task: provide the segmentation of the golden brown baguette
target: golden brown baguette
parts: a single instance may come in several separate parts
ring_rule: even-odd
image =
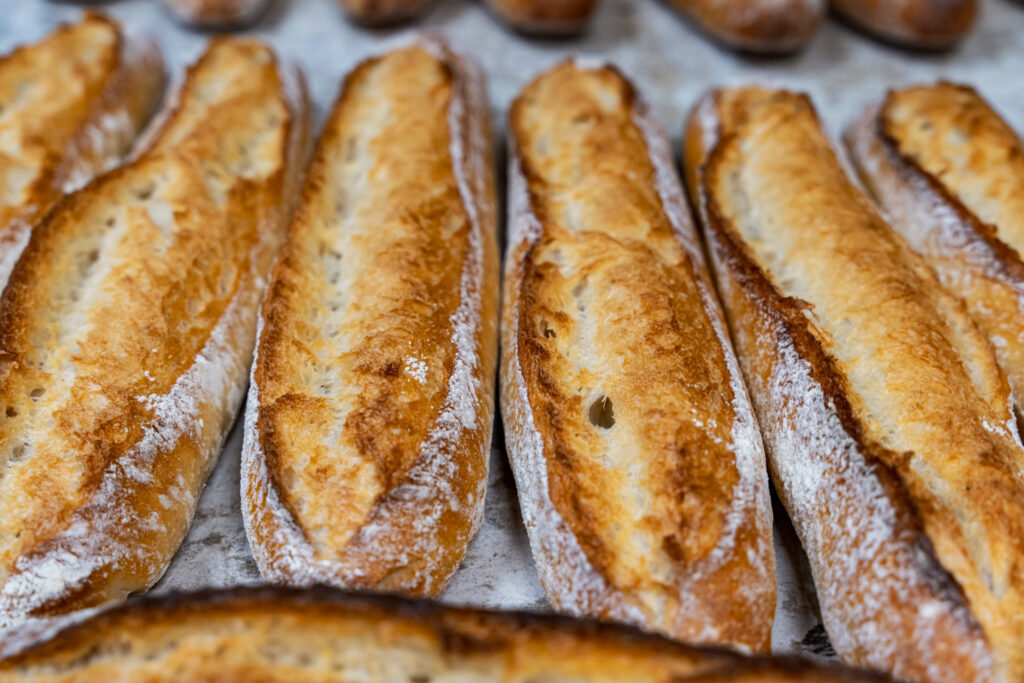
[[[338,0],[343,9],[349,18],[358,23],[370,25],[384,25],[397,23],[413,19],[423,14],[434,4],[434,0]]]
[[[184,22],[200,28],[233,28],[245,25],[254,21],[265,12],[273,0],[163,0],[164,5],[175,17]]]
[[[692,21],[701,29],[728,46],[744,51],[765,54],[783,54],[793,52],[803,48],[815,34],[823,19],[826,7],[826,0],[665,0],[668,4]]]
[[[308,104],[299,72],[280,67],[271,50],[258,42],[219,39],[189,71],[179,95],[137,159],[63,198],[35,229],[0,300],[0,400],[3,406],[0,440],[0,628],[21,628],[24,623],[111,601],[148,587],[160,577],[188,529],[200,492],[243,396],[263,283],[285,227],[308,132]]]
[[[1016,398],[1018,415],[1024,395],[1024,228],[1024,143],[973,88],[945,83],[890,92],[881,104],[871,106],[847,129],[845,139],[862,181],[888,214],[893,225],[934,268],[944,286],[964,300],[970,313],[990,338]]]
[[[841,15],[856,25],[883,40],[918,49],[945,49],[953,46],[964,38],[973,25],[978,13],[979,0],[830,0],[832,7]]]
[[[808,555],[826,629],[842,660],[885,670],[899,678],[927,681],[1020,681],[1024,671],[1024,553],[1020,540],[1024,534],[1024,456],[1010,404],[1009,388],[991,347],[959,301],[945,291],[927,266],[885,222],[845,175],[807,97],[791,93],[752,88],[716,91],[703,100],[692,114],[686,139],[685,161],[737,350],[758,415],[774,480]]]
[[[577,33],[584,29],[597,6],[597,0],[488,0],[488,6],[506,23],[517,30],[529,33],[545,35],[567,35]]]
[[[48,641],[0,663],[0,678],[11,683],[138,681],[363,681],[367,683],[424,682],[442,683],[571,681],[583,683],[649,682],[654,683],[882,683],[882,677],[788,657],[745,657],[722,650],[696,648],[620,627],[551,616],[442,607],[432,602],[324,590],[296,591],[262,588],[224,591],[138,600],[63,631]]]
[[[242,465],[242,512],[253,553],[264,577],[275,582],[387,588],[417,594],[439,595],[460,563],[482,519],[492,425],[497,338],[498,273],[492,151],[485,83],[479,67],[453,54],[441,41],[425,38],[410,47],[364,62],[348,77],[319,142],[298,211],[275,269],[261,316],[262,325],[248,403]]]
[[[534,558],[549,598],[556,609],[632,622],[689,641],[727,644],[754,651],[768,651],[776,594],[772,523],[764,455],[753,413],[727,335],[665,137],[630,83],[611,66],[584,67],[569,61],[535,79],[514,102],[510,116],[510,240],[507,256],[503,321],[502,402],[507,445]]]
[[[147,39],[125,36],[119,25],[97,13],[86,13],[78,23],[63,26],[36,44],[23,46],[0,58],[0,290],[4,286],[34,224],[41,219],[63,193],[82,187],[97,174],[118,164],[158,104],[165,80],[161,55],[155,44]]]

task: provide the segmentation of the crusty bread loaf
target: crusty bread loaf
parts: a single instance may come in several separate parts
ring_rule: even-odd
[[[62,26],[40,42],[19,48],[0,58],[0,290],[4,286],[32,228],[64,192],[79,188],[101,172],[118,164],[157,105],[164,86],[163,64],[158,48],[149,40],[126,37],[117,24],[96,13],[86,13],[78,23]]]
[[[370,587],[433,595],[440,593],[460,563],[482,519],[492,422],[497,339],[498,271],[492,149],[485,84],[479,68],[451,53],[441,41],[425,38],[410,47],[364,62],[348,77],[317,146],[299,209],[273,275],[265,304],[246,417],[242,470],[242,513],[253,552],[264,577],[275,582]]]
[[[181,90],[144,150],[132,163],[110,172],[78,192],[64,197],[34,230],[0,300],[0,454],[0,628],[21,628],[24,623],[119,599],[158,580],[187,531],[200,492],[243,396],[264,280],[283,234],[308,132],[308,105],[299,73],[279,66],[271,50],[258,42],[219,39],[189,72]]]
[[[597,5],[597,0],[488,0],[487,4],[500,18],[512,27],[522,32],[546,35],[564,35],[578,33],[586,26]]]
[[[163,0],[165,6],[175,17],[184,22],[200,28],[236,28],[253,22],[265,12],[273,0]]]
[[[973,88],[945,83],[890,92],[882,104],[871,106],[847,129],[845,140],[862,181],[888,214],[893,225],[932,266],[946,288],[963,298],[970,313],[988,335],[1013,390],[1019,416],[1024,395],[1024,226],[1024,143]]]
[[[949,49],[964,38],[973,25],[978,13],[979,0],[830,0],[833,8],[849,21],[883,40],[918,49]]]
[[[107,681],[363,681],[367,683],[428,682],[439,683],[573,681],[584,683],[653,682],[674,683],[882,683],[882,677],[787,657],[749,658],[722,650],[696,648],[620,627],[558,617],[443,607],[431,602],[324,590],[296,591],[261,588],[137,600],[61,632],[52,639],[0,663],[0,678],[8,682]]]
[[[808,554],[826,630],[843,661],[884,669],[903,679],[927,681],[1020,681],[1024,675],[1024,547],[1024,455],[1011,409],[1009,387],[992,348],[959,301],[945,291],[929,268],[885,222],[844,173],[807,97],[753,88],[717,91],[701,102],[691,116],[685,151],[687,174],[699,205],[718,285],[762,430],[774,483]]]
[[[770,508],[764,454],[748,398],[727,335],[665,137],[628,81],[610,66],[585,67],[569,61],[535,79],[513,104],[510,116],[510,222],[503,312],[502,403],[507,445],[534,558],[546,592],[556,609],[632,622],[689,641],[723,643],[760,652],[769,649],[776,594]]]
[[[766,54],[783,54],[796,51],[804,47],[814,35],[822,21],[826,7],[826,0],[666,0],[666,2],[692,21],[701,29],[728,46],[744,51]]]
[[[370,25],[384,25],[397,23],[410,20],[424,13],[434,4],[434,0],[338,0],[343,9],[349,18],[358,23]]]

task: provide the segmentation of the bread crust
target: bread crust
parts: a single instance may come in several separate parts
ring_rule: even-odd
[[[1017,400],[1016,411],[1021,416],[1020,397],[1024,396],[1024,266],[1020,254],[1024,244],[1024,143],[975,90],[968,87],[943,82],[890,92],[882,102],[871,106],[846,129],[845,140],[862,182],[889,215],[892,224],[936,271],[944,287],[963,298],[971,314],[988,335]]]
[[[597,0],[488,0],[488,7],[506,23],[517,30],[528,33],[543,35],[569,35],[578,33],[586,27],[597,6]]]
[[[147,38],[125,36],[118,24],[95,12],[87,12],[78,23],[65,25],[35,44],[23,46],[0,58],[0,103],[5,115],[0,127],[5,142],[0,148],[0,162],[7,170],[0,184],[0,290],[4,286],[27,240],[32,226],[41,219],[63,193],[77,189],[102,172],[118,164],[158,104],[165,82],[162,58],[156,44]]]
[[[991,348],[958,301],[944,291],[930,271],[847,180],[807,98],[789,92],[748,89],[718,91],[705,98],[690,117],[684,154],[688,178],[698,204],[720,292],[761,427],[775,485],[808,554],[826,628],[842,660],[886,670],[898,678],[929,681],[1019,680],[1021,565],[1017,529],[1022,522],[1020,465],[1023,452],[1010,407],[1008,386]],[[772,196],[795,198],[785,205],[773,203]],[[815,285],[832,281],[840,290]],[[818,268],[831,272],[823,281]]]
[[[188,73],[178,97],[138,158],[62,199],[35,229],[0,301],[0,366],[5,410],[0,438],[4,466],[0,478],[0,627],[17,630],[34,621],[112,601],[148,587],[160,577],[188,529],[201,490],[242,399],[264,279],[283,232],[308,134],[309,103],[299,72],[282,68],[268,47],[253,41],[217,39]]]
[[[482,519],[492,425],[497,341],[498,272],[492,150],[485,84],[478,66],[453,54],[441,40],[424,38],[412,46],[365,62],[347,77],[308,172],[302,202],[275,270],[262,314],[258,358],[253,370],[242,460],[243,516],[254,555],[264,577],[276,583],[374,587],[428,595],[439,595],[458,566]]]
[[[510,230],[503,315],[502,404],[507,445],[534,558],[548,596],[556,609],[632,622],[689,641],[721,643],[759,652],[769,649],[776,594],[770,508],[762,446],[664,136],[627,80],[612,67],[566,63],[536,78],[513,103],[510,116]]]
[[[832,7],[844,17],[856,25],[883,40],[905,46],[920,49],[947,49],[953,47],[964,38],[972,27],[978,14],[978,0],[830,0]]]
[[[826,6],[825,0],[665,0],[668,4],[716,39],[730,47],[743,51],[761,54],[783,54],[795,52],[805,47],[816,32],[824,17]]]
[[[357,23],[376,26],[394,24],[412,20],[428,11],[434,4],[435,0],[337,0],[349,18]]]
[[[51,639],[0,663],[0,677],[8,681],[103,681],[115,678],[138,680],[309,680],[313,681],[500,680],[510,683],[545,680],[603,681],[775,683],[882,682],[882,677],[788,657],[743,657],[732,652],[686,645],[621,627],[554,616],[445,607],[433,602],[325,590],[299,591],[261,588],[233,590],[138,600],[63,631]]]
[[[163,0],[164,5],[178,20],[199,28],[212,29],[225,29],[241,27],[250,24],[259,18],[268,8],[274,0]]]

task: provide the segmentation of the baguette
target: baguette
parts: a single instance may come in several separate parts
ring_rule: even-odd
[[[668,0],[668,4],[716,39],[728,46],[743,51],[762,54],[783,54],[795,52],[806,46],[821,24],[826,10],[825,0]]]
[[[527,33],[543,35],[569,35],[578,33],[585,28],[597,5],[597,0],[488,0],[488,5],[495,14],[514,29]]]
[[[163,0],[164,5],[178,20],[198,28],[213,29],[226,29],[239,27],[255,22],[268,8],[274,0]]]
[[[885,41],[917,49],[946,49],[952,47],[964,38],[973,25],[978,13],[979,0],[831,0],[831,6],[841,15],[855,25]]]
[[[758,431],[671,159],[668,141],[629,82],[611,66],[585,67],[569,61],[534,80],[513,104],[510,116],[510,240],[507,255],[503,323],[502,404],[508,451],[535,562],[548,596],[556,609],[632,622],[686,641],[726,644],[753,651],[768,651],[776,597],[772,520],[764,455]]]
[[[722,650],[696,648],[620,627],[551,616],[443,607],[431,602],[324,590],[304,591],[258,588],[138,600],[59,633],[53,638],[0,663],[0,678],[11,683],[120,680],[147,681],[211,680],[224,681],[364,681],[369,683],[405,681],[530,683],[536,681],[703,683],[881,683],[881,677],[789,657],[749,658]]]
[[[973,88],[945,83],[890,92],[882,104],[871,106],[847,129],[845,140],[861,179],[890,217],[893,225],[936,271],[943,285],[964,300],[971,314],[988,336],[1017,400],[1017,414],[1022,416],[1020,400],[1024,395],[1024,262],[1019,254],[1024,253],[1024,143]]]
[[[0,629],[14,629],[70,611],[119,600],[153,584],[161,575],[188,529],[200,492],[243,397],[264,278],[283,234],[308,132],[309,107],[299,72],[280,68],[271,50],[258,42],[217,39],[189,72],[181,90],[136,160],[101,177],[80,191],[64,197],[34,230],[0,301],[0,400],[4,407],[0,442]]]
[[[0,59],[0,291],[5,285],[35,223],[44,216],[62,194],[81,187],[98,174],[117,165],[157,105],[164,86],[164,74],[161,54],[153,41],[125,36],[118,24],[97,13],[86,13],[78,23],[62,26],[40,42],[19,48]]]
[[[250,386],[242,461],[242,513],[252,550],[263,576],[272,582],[304,585],[323,583],[438,595],[460,563],[482,519],[492,425],[497,341],[498,262],[489,111],[482,71],[437,40],[425,38],[410,47],[364,62],[348,77],[317,147],[299,208],[273,276],[261,314],[262,328]]]
[[[411,20],[423,14],[434,5],[434,0],[338,0],[348,17],[355,22],[367,25],[389,25]]]
[[[945,291],[925,264],[885,222],[845,175],[807,97],[791,93],[752,88],[716,91],[701,102],[691,116],[683,154],[736,347],[764,436],[775,485],[807,552],[826,629],[842,661],[889,671],[900,679],[927,681],[1021,681],[1024,637],[1024,564],[1020,540],[1024,531],[1024,455],[1011,408],[1009,387],[991,347],[959,301]]]

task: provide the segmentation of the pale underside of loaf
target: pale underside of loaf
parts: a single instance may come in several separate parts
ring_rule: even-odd
[[[510,118],[511,141],[510,240],[506,273],[502,386],[506,435],[524,517],[542,582],[557,609],[631,621],[687,640],[728,643],[742,648],[767,649],[774,612],[775,585],[770,513],[763,450],[663,135],[627,81],[609,67],[584,68],[570,61],[539,77],[516,99]]]
[[[554,617],[460,609],[367,594],[356,595],[321,590],[304,592],[258,589],[174,597],[140,602],[111,611],[57,635],[53,640],[0,663],[0,677],[11,682],[140,680],[153,681],[198,680],[237,681],[340,681],[440,683],[473,682],[531,683],[566,681],[594,683],[699,681],[705,683],[860,682],[881,681],[874,676],[789,658],[745,658],[727,651],[695,648],[622,628]]]
[[[159,578],[188,528],[201,489],[243,395],[263,280],[284,230],[295,175],[307,134],[308,105],[299,75],[279,66],[270,50],[257,42],[216,40],[189,74],[170,112],[137,159],[61,200],[34,232],[0,301],[0,421],[0,626],[7,627],[114,600],[147,587]]]
[[[2,288],[27,241],[32,227],[64,192],[79,188],[99,173],[117,165],[156,106],[163,87],[163,68],[159,50],[150,41],[125,37],[117,24],[97,14],[88,13],[77,23],[61,27],[41,41],[20,48],[0,59],[0,284]]]
[[[997,675],[1013,681],[1020,674],[1021,608],[1022,450],[1010,406],[1008,386],[992,349],[959,302],[941,288],[932,273],[849,182],[806,98],[791,93],[743,89],[719,92],[702,102],[691,119],[686,164],[700,163],[695,150],[711,151],[699,174],[700,201],[722,294],[761,424],[776,481],[810,557],[826,625],[841,658],[928,680],[987,680],[991,652]]]
[[[780,53],[791,52],[804,46],[812,37],[823,20],[826,9],[826,0],[665,0],[671,5],[717,39],[742,50],[765,53]]]
[[[178,18],[187,23],[203,27],[231,27],[252,22],[260,16],[274,0],[164,0],[165,6]]]
[[[256,560],[266,578],[287,583],[377,587],[423,594],[439,594],[457,567],[481,522],[491,433],[496,350],[497,266],[490,132],[482,73],[435,40],[425,40],[362,64],[349,77],[322,136],[308,174],[303,199],[270,286],[250,392],[243,453],[243,515]]]
[[[871,106],[846,130],[846,141],[863,182],[886,211],[893,225],[936,271],[945,288],[962,297],[972,315],[987,334],[1008,377],[1020,413],[1020,399],[1024,394],[1024,263],[1020,255],[1024,245],[1024,146],[1018,136],[976,92],[964,86],[942,83],[892,92],[883,103]]]

